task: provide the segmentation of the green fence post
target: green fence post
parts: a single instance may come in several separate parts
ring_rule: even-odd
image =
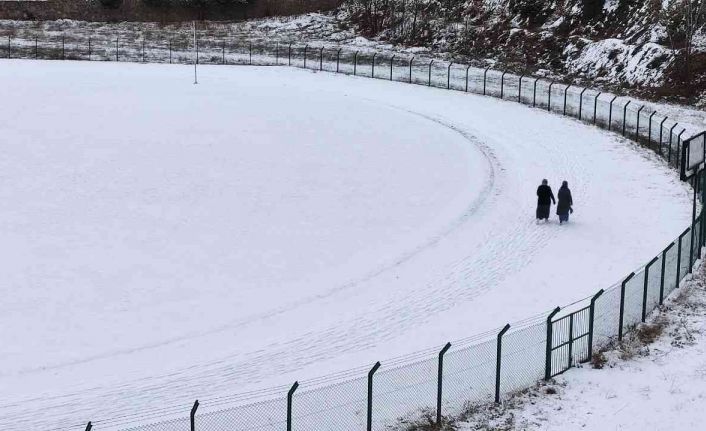
[[[92,423],[89,421],[86,426],[85,431],[91,431],[92,429]]]
[[[618,339],[622,341],[623,335],[624,309],[625,295],[626,284],[634,277],[635,273],[634,272],[627,276],[624,280],[621,285],[621,298],[620,305],[619,320],[619,324]]]
[[[654,257],[645,267],[644,279],[643,300],[642,306],[641,321],[645,323],[646,317],[646,311],[648,290],[649,280],[649,270],[651,266],[657,261],[659,257]]]
[[[693,184],[692,182],[693,191],[692,219],[691,227],[690,238],[689,259],[688,274],[692,274],[692,268],[694,260],[694,245],[696,237],[695,235],[696,219],[696,211],[697,189],[699,174],[698,170],[696,174],[693,178]]]
[[[510,324],[506,324],[504,328],[500,332],[497,337],[497,346],[496,369],[496,375],[495,398],[495,403],[499,403],[500,401],[501,370],[502,348],[502,339],[504,335],[510,328]]]
[[[439,354],[438,365],[437,392],[436,424],[439,429],[441,427],[442,413],[441,414],[442,408],[443,382],[443,361],[445,353],[450,349],[452,343],[447,343],[442,349]]]
[[[593,340],[595,313],[595,304],[598,298],[605,292],[602,288],[593,296],[590,303],[589,316],[589,323],[588,346],[588,354],[587,361],[590,361],[592,359],[593,349]]]
[[[678,248],[677,263],[676,280],[676,284],[675,288],[679,288],[679,284],[681,279],[681,273],[680,269],[681,265],[681,261],[682,247],[683,237],[689,232],[690,228],[688,228],[679,236],[678,241]]]
[[[287,427],[287,431],[292,431],[292,412],[293,396],[299,385],[296,381],[292,386],[288,392],[287,399],[287,420],[286,425]]]
[[[545,358],[545,380],[549,380],[551,377],[551,355],[553,344],[553,325],[552,320],[555,315],[560,311],[560,307],[556,307],[547,317],[547,332]]]
[[[200,401],[196,400],[191,410],[190,415],[190,431],[195,431],[195,415],[197,410],[199,406],[199,402]]]
[[[624,106],[623,111],[623,118],[622,135],[625,136],[626,132],[626,121],[627,109],[629,105],[630,105],[632,101],[629,100]]]
[[[367,431],[372,431],[372,418],[373,396],[373,377],[375,373],[381,366],[380,362],[377,362],[368,373],[368,387],[367,410]]]
[[[665,248],[662,253],[662,262],[660,286],[659,300],[659,304],[662,305],[664,296],[664,286],[666,266],[666,255],[668,251],[676,244],[673,242]]]

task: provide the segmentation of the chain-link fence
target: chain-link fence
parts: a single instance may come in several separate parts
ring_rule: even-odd
[[[254,393],[211,400],[199,409],[196,403],[190,412],[179,412],[172,408],[94,422],[90,427],[147,431],[177,431],[314,430],[318,431],[408,429],[411,423],[438,427],[450,417],[471,412],[474,404],[495,401],[567,370],[578,363],[589,361],[595,351],[622,337],[650,315],[690,272],[704,245],[704,226],[699,215],[692,225],[647,264],[613,286],[546,316],[538,316],[451,344],[438,351],[419,352],[400,359],[287,387],[272,388]],[[225,35],[198,34],[196,43],[185,34],[150,38],[65,36],[41,38],[8,37],[0,53],[4,58],[64,59],[174,63],[281,65],[411,83],[497,97],[568,116],[626,136],[657,152],[673,167],[680,167],[685,128],[635,101],[584,88],[493,70],[429,59],[343,47],[276,43],[268,45],[235,43]],[[693,181],[695,199],[704,193],[702,174]]]

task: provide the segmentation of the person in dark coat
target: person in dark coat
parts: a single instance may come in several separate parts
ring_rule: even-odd
[[[555,198],[547,180],[543,178],[542,185],[539,186],[537,190],[538,201],[537,205],[536,216],[537,220],[544,220],[548,221],[549,216],[550,212],[551,204],[556,202]]]
[[[562,185],[558,192],[557,216],[559,216],[560,224],[562,224],[569,221],[569,214],[574,212],[572,207],[573,203],[571,192],[568,186],[568,181],[563,181]]]

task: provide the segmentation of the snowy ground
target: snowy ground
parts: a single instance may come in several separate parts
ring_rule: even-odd
[[[694,279],[685,283],[650,321],[637,331],[640,336],[632,335],[624,345],[605,353],[606,362],[601,370],[588,366],[572,371],[548,384],[543,384],[509,401],[508,405],[499,408],[479,409],[473,419],[457,427],[461,430],[476,430],[485,425],[504,430],[612,430],[635,431],[672,429],[686,431],[703,429],[706,404],[706,297],[705,275],[702,268]],[[654,342],[650,339],[654,334],[659,336]]]
[[[192,85],[192,68],[185,66],[61,62],[3,61],[0,77],[6,84],[0,115],[6,148],[0,161],[0,237],[4,246],[0,314],[0,372],[0,426],[6,430],[65,426],[168,406],[188,406],[197,397],[207,406],[209,398],[313,377],[444,344],[575,301],[613,283],[648,260],[688,225],[691,213],[689,192],[660,160],[617,136],[577,122],[509,102],[432,88],[284,68],[202,67],[199,86]],[[570,226],[538,225],[533,220],[536,185],[545,176],[554,185],[567,179],[574,190],[576,214]]]

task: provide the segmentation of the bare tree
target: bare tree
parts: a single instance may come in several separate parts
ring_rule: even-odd
[[[676,54],[680,53],[683,60],[683,79],[687,86],[691,86],[692,70],[692,62],[694,51],[694,45],[695,37],[703,31],[706,23],[706,0],[673,0],[667,7],[665,11],[663,20],[665,25],[672,50]]]

